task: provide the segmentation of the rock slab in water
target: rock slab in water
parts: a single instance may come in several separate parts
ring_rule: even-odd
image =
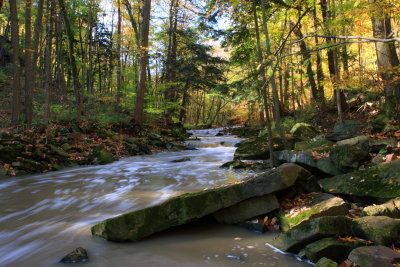
[[[245,163],[242,161],[237,159],[232,161],[227,162],[220,166],[222,168],[231,168],[235,169],[246,168],[246,163]]]
[[[76,248],[76,249],[65,256],[59,261],[62,263],[80,263],[89,261],[88,255],[86,250],[84,248],[80,247]]]
[[[364,170],[340,175],[330,178],[321,179],[319,182],[325,191],[337,194],[343,194],[359,196],[367,196],[381,198],[394,198],[400,196],[400,160],[393,161],[395,162],[380,165]]]
[[[235,205],[223,209],[218,211],[213,214],[214,218],[220,223],[227,224],[231,224],[238,223],[257,216],[268,213],[279,208],[279,204],[275,194],[270,194],[264,196],[256,197],[245,200]]]
[[[322,238],[336,236],[346,236],[352,234],[351,224],[352,226],[352,220],[346,217],[342,216],[329,216],[327,217],[321,217],[308,221],[306,221],[298,225],[286,232],[282,233],[273,240],[270,244],[275,247],[283,251],[288,252],[297,252],[305,246],[309,244]]]
[[[191,161],[191,158],[189,157],[184,157],[182,158],[170,161],[172,163],[178,163],[182,162]]]
[[[394,219],[384,216],[367,216],[354,220],[353,227],[353,231],[356,236],[372,241],[376,244],[383,245],[388,245],[398,240],[400,236],[400,219]]]
[[[349,259],[356,264],[361,267],[389,267],[393,266],[394,267],[396,263],[400,263],[400,254],[387,247],[383,246],[368,246],[366,247],[360,247],[353,250],[350,254]]]
[[[295,207],[288,211],[280,213],[281,230],[287,231],[297,225],[304,221],[319,217],[328,216],[333,216],[344,215],[348,214],[349,208],[348,204],[342,199],[326,193],[312,193],[308,195],[307,199],[303,206],[299,207]]]
[[[380,205],[376,205],[365,207],[362,214],[364,216],[387,216],[393,218],[400,218],[400,198],[395,198],[385,203]]]
[[[92,227],[92,234],[114,241],[136,241],[174,226],[181,225],[215,212],[221,209],[229,207],[252,197],[261,196],[285,189],[293,185],[297,179],[305,179],[311,174],[300,166],[293,164],[284,164],[279,167],[243,180],[237,183],[193,193],[184,194],[170,199],[160,204],[143,209],[124,214],[117,217],[108,219]]]

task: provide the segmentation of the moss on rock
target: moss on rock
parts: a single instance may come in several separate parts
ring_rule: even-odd
[[[343,194],[359,196],[367,196],[381,198],[392,198],[400,196],[400,160],[397,160],[391,163],[383,164],[364,170],[340,175],[330,178],[321,179],[319,182],[325,191],[339,194]]]
[[[323,193],[313,193],[308,195],[308,200],[303,206],[299,207],[295,207],[285,212],[281,212],[279,218],[280,218],[281,228],[283,231],[287,231],[297,225],[303,222],[314,218],[326,216],[331,216],[344,215],[348,214],[349,209],[348,204],[344,202],[341,198],[329,194]]]

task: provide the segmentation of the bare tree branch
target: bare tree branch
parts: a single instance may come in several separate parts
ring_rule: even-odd
[[[400,42],[400,38],[396,37],[394,37],[390,39],[383,39],[370,37],[356,36],[339,36],[319,35],[305,35],[304,37],[289,44],[287,45],[292,45],[296,43],[300,42],[307,38],[317,37],[320,38],[331,38],[342,39],[346,40],[349,39],[366,40],[369,42],[381,42],[386,43],[393,42],[397,41]]]

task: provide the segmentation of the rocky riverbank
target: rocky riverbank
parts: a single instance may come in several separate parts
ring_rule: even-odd
[[[179,127],[171,129],[138,129],[128,124],[114,124],[105,126],[95,121],[87,120],[79,122],[71,121],[64,121],[54,124],[22,131],[10,130],[0,132],[0,177],[11,176],[58,170],[67,166],[101,164],[107,164],[126,156],[149,154],[153,151],[169,150],[173,151],[185,149],[181,141],[185,140],[188,136],[183,128]]]
[[[398,160],[400,132],[393,129],[381,135],[368,134],[362,124],[356,121],[346,121],[335,126],[332,132],[321,135],[312,125],[302,124],[295,125],[287,136],[291,147],[284,147],[280,139],[274,139],[275,157],[273,163],[279,167],[267,170],[269,163],[268,139],[261,135],[238,144],[234,161],[222,166],[236,169],[254,167],[247,159],[258,160],[257,164],[266,171],[246,179],[239,183],[176,197],[156,206],[122,215],[105,221],[92,228],[92,233],[114,241],[136,241],[173,226],[183,224],[210,214],[220,223],[229,224],[236,224],[261,232],[278,229],[283,231],[269,244],[283,251],[293,253],[320,266],[396,266],[400,261],[400,255],[397,251],[400,246],[400,160]]]

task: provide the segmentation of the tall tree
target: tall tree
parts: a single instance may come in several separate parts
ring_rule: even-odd
[[[150,18],[151,10],[151,0],[143,0],[142,17],[141,34],[140,57],[140,68],[139,81],[137,89],[135,110],[134,117],[134,121],[137,125],[142,126],[144,119],[144,98],[146,86],[146,74],[148,61],[149,39]]]
[[[11,120],[13,125],[17,125],[20,123],[21,101],[20,75],[19,48],[19,28],[17,8],[16,1],[14,0],[9,0],[10,9],[11,25],[11,37],[13,53],[12,59],[13,63],[13,78],[12,89],[13,93],[12,108],[12,116]]]
[[[64,0],[59,0],[58,2],[60,7],[60,11],[64,21],[65,28],[67,35],[68,43],[69,51],[68,49],[69,54],[69,58],[71,66],[72,72],[73,83],[75,95],[75,100],[77,112],[77,116],[78,120],[81,118],[82,112],[81,89],[81,85],[79,79],[78,70],[75,57],[74,40],[74,33],[73,33],[69,18]]]
[[[399,92],[395,90],[399,91],[398,86],[392,86],[388,84],[394,79],[394,68],[400,66],[398,55],[397,57],[396,48],[394,42],[387,43],[379,42],[375,42],[377,61],[380,72],[380,74],[386,85],[385,87],[386,111],[387,114],[390,118],[394,115],[399,116],[396,113],[396,107],[399,102]],[[371,14],[373,34],[375,38],[384,39],[389,39],[392,32],[392,27],[389,15],[386,9],[384,0],[368,0],[372,5],[372,14]]]
[[[269,154],[271,166],[272,168],[274,156],[273,151],[273,144],[272,140],[273,140],[271,123],[269,114],[268,101],[267,95],[266,93],[267,79],[265,71],[265,66],[263,61],[263,57],[261,45],[259,29],[258,22],[257,12],[256,8],[255,1],[252,2],[252,7],[254,19],[256,33],[257,49],[259,61],[261,65],[261,70],[260,70],[262,77],[262,82],[263,84],[261,89],[263,100],[264,107],[265,111],[266,124],[268,135]]]
[[[25,121],[30,128],[32,121],[32,93],[33,85],[32,83],[33,79],[33,75],[32,48],[32,31],[31,20],[32,0],[25,0],[25,106],[24,104],[25,110]]]

